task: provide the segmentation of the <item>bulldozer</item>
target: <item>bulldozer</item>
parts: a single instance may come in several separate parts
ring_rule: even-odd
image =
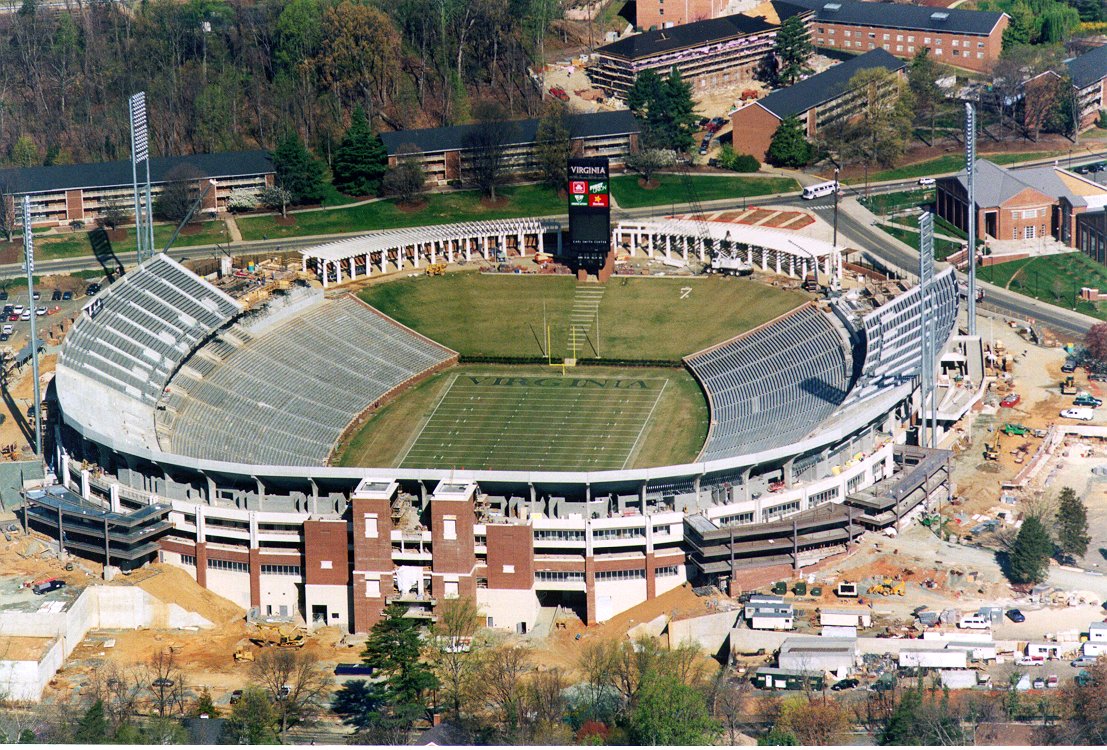
[[[1070,375],[1061,383],[1061,395],[1076,395],[1077,393],[1074,376]]]
[[[425,275],[430,276],[437,276],[444,275],[448,264],[441,262],[428,265],[425,269]]]
[[[289,625],[259,624],[257,633],[250,637],[251,641],[260,646],[276,646],[282,648],[300,648],[304,646],[307,638],[301,628]]]
[[[890,596],[896,595],[899,596],[904,596],[906,592],[906,584],[902,581],[898,581],[886,577],[880,583],[870,586],[867,593],[871,595]]]
[[[239,648],[234,652],[233,657],[236,662],[253,662],[255,659],[254,653],[248,649],[244,648]]]

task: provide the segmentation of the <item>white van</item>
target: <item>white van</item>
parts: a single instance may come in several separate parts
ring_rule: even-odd
[[[1086,421],[1092,421],[1095,416],[1094,410],[1089,408],[1071,408],[1060,411],[1060,416],[1064,418]]]
[[[988,629],[992,626],[990,618],[977,614],[962,616],[957,626],[962,629]]]
[[[800,197],[805,200],[810,200],[835,193],[839,190],[839,184],[836,180],[814,185],[805,186]]]

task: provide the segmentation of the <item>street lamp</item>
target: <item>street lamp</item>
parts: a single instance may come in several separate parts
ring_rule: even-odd
[[[835,184],[834,197],[833,233],[833,245],[837,247],[838,219],[838,207],[840,187],[838,183],[839,177],[839,169],[836,165],[834,172],[834,180]]]

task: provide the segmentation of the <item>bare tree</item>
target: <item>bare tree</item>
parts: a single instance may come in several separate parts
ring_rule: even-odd
[[[475,601],[470,596],[445,601],[441,608],[439,619],[434,628],[434,650],[432,654],[434,670],[440,681],[452,716],[455,720],[460,716],[463,697],[469,684],[478,672],[479,662],[473,650],[473,638],[482,624],[482,615]]]
[[[396,196],[401,203],[412,203],[425,187],[426,177],[421,159],[422,151],[416,146],[412,144],[404,144],[398,147],[395,165],[391,166],[385,176],[382,183],[383,191],[387,194]]]
[[[615,685],[617,670],[620,658],[620,645],[614,640],[596,640],[587,643],[581,650],[577,660],[577,668],[583,677],[587,687],[590,704],[594,710],[607,690]]]
[[[105,714],[115,729],[129,722],[137,714],[151,683],[151,678],[145,665],[134,665],[123,667],[113,662],[108,662],[99,668],[94,670],[88,684],[88,692],[93,701],[98,700],[102,701]]]
[[[2,233],[6,242],[12,241],[17,221],[19,211],[16,206],[15,197],[9,184],[0,178],[0,233]]]
[[[740,679],[730,667],[718,670],[710,695],[709,706],[713,715],[721,721],[727,733],[727,744],[733,745],[737,744],[740,732],[739,728],[747,715],[746,703],[752,692],[752,683],[748,680]]]
[[[526,701],[525,678],[531,670],[529,649],[518,645],[504,643],[491,648],[485,653],[480,677],[486,704],[510,744],[519,735],[524,719]]]
[[[503,184],[508,175],[509,164],[509,147],[517,138],[517,129],[498,105],[486,104],[481,109],[478,119],[478,124],[465,139],[465,148],[469,155],[463,160],[468,162],[469,173],[473,181],[483,194],[493,201],[496,201],[496,189]]]
[[[174,655],[170,652],[159,652],[149,662],[151,705],[160,717],[184,715],[185,710],[185,674],[176,664]]]
[[[288,649],[269,648],[261,650],[251,668],[251,675],[268,694],[278,715],[280,729],[282,733],[295,724],[309,721],[319,714],[326,702],[331,679],[318,662],[305,652]]]
[[[662,149],[648,148],[626,156],[626,167],[640,174],[645,182],[649,183],[656,172],[663,168],[671,166],[676,162],[672,151]]]

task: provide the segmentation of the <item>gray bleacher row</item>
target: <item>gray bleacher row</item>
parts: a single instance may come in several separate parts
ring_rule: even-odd
[[[165,404],[176,412],[168,439],[174,452],[201,458],[265,464],[321,465],[350,420],[395,387],[450,358],[453,353],[414,334],[349,298],[325,303],[243,345],[214,367],[205,345],[170,384]],[[224,341],[209,345],[224,354]],[[203,377],[193,377],[191,370],[204,370]]]
[[[713,429],[701,456],[703,461],[755,452],[792,443],[807,435],[836,409],[848,391],[850,377],[840,337],[828,319],[815,308],[807,306],[713,350],[688,358],[687,363],[711,396]]]
[[[238,312],[237,306],[213,287],[159,254],[115,284],[102,296],[103,306],[94,319],[84,318],[70,333],[61,354],[62,363],[114,389],[151,404],[156,402],[172,372],[200,341]]]

